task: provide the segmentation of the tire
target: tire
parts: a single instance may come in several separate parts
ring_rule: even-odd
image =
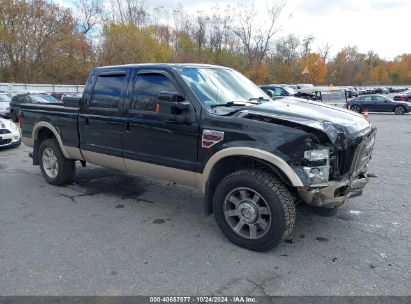
[[[222,232],[232,243],[245,248],[256,251],[267,251],[278,245],[281,241],[289,236],[293,229],[296,215],[295,207],[292,195],[282,183],[274,176],[268,172],[255,169],[244,169],[235,172],[224,178],[218,185],[214,194],[213,203],[213,209],[216,221]]]
[[[16,113],[14,112],[16,111],[12,111],[11,114],[11,118],[13,122],[18,122],[18,117]]]
[[[70,159],[65,158],[59,146],[58,142],[54,139],[46,139],[40,144],[39,153],[39,160],[40,166],[43,176],[49,184],[57,186],[63,185],[69,183],[73,181],[75,176],[75,161]]]
[[[355,112],[360,113],[362,112],[360,107],[357,105],[352,105],[350,108],[351,110]]]
[[[396,106],[394,109],[394,113],[397,115],[402,115],[404,114],[406,110],[405,111],[405,107],[401,106]]]

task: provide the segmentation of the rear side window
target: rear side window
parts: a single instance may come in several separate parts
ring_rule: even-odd
[[[97,78],[91,98],[90,107],[99,108],[118,109],[121,95],[126,78],[126,74],[118,74],[114,75],[99,75]]]
[[[161,74],[151,73],[153,74],[142,74],[137,76],[136,81],[134,86],[133,97],[131,103],[130,109],[137,111],[141,110],[148,111],[155,111],[155,105],[158,98],[159,93],[163,91],[174,92],[178,92],[175,86],[171,80],[165,76]]]

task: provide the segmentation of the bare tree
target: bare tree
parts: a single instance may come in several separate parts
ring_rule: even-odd
[[[102,4],[102,0],[78,0],[77,6],[79,15],[78,19],[79,27],[79,31],[85,36],[97,26],[101,22],[103,10]]]
[[[302,47],[303,48],[302,53],[303,57],[307,56],[311,51],[311,46],[315,39],[313,35],[309,35],[303,38]]]
[[[112,14],[111,19],[113,23],[132,24],[140,28],[146,26],[149,20],[149,13],[145,5],[144,1],[140,0],[111,0],[111,6]]]
[[[329,53],[331,49],[332,46],[327,42],[326,43],[322,45],[319,49],[319,52],[324,63],[325,62],[326,62],[329,55]]]
[[[202,16],[198,11],[198,15],[194,24],[193,34],[197,47],[198,51],[200,51],[205,47],[206,43],[206,36],[208,24],[209,20],[210,20],[208,16]]]
[[[239,7],[239,26],[233,28],[233,33],[240,39],[249,62],[258,61],[262,61],[268,53],[273,36],[277,33],[280,28],[277,24],[281,13],[286,4],[285,0],[280,0],[273,3],[267,10],[269,16],[264,23],[269,25],[264,28],[260,26],[258,27],[255,25],[262,24],[256,19],[259,17],[256,12],[254,3],[249,6],[243,6]]]
[[[298,61],[299,57],[298,49],[300,45],[300,43],[299,39],[295,36],[291,34],[284,39],[283,39],[276,44],[276,50],[274,55],[274,59],[278,61],[287,65],[291,65],[296,63]]]

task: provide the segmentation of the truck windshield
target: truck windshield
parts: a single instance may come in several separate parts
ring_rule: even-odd
[[[181,76],[190,87],[194,93],[205,106],[209,108],[216,105],[225,104],[232,102],[240,102],[245,103],[253,101],[252,103],[268,101],[270,99],[263,91],[247,78],[237,71],[225,68],[184,68],[180,70]]]

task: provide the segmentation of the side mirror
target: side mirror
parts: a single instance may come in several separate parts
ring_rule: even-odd
[[[180,95],[176,92],[175,92],[161,91],[158,96],[158,100],[164,102],[182,102],[184,101],[184,97]]]
[[[274,92],[271,90],[267,90],[266,94],[267,92],[267,94],[270,98],[274,97]]]
[[[181,123],[186,122],[193,122],[194,118],[191,104],[189,101],[185,101],[184,97],[175,92],[161,91],[158,96],[158,108],[157,112],[165,114],[174,116],[173,120]]]

